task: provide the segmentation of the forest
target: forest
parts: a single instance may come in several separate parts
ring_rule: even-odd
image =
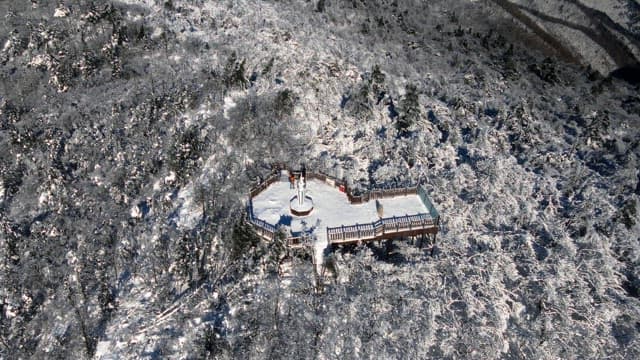
[[[460,359],[631,359],[640,357],[640,100],[637,76],[640,7],[635,0],[580,1],[338,0],[110,0],[0,1],[0,249],[0,358],[15,359],[281,359]],[[245,221],[248,191],[269,175],[274,162],[308,166],[347,181],[355,191],[423,183],[442,217],[437,241],[424,244],[400,240],[332,248],[326,255],[324,272],[317,274],[307,251],[291,252],[280,239],[269,243],[258,238]],[[601,48],[595,33],[616,40]]]

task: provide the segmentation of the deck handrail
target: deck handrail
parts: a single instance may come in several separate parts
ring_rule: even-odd
[[[327,240],[331,243],[338,243],[346,241],[375,239],[387,234],[392,234],[410,230],[428,229],[439,228],[439,214],[428,196],[425,188],[421,185],[390,189],[372,189],[360,195],[354,195],[346,182],[323,173],[306,170],[307,179],[316,179],[323,182],[344,192],[350,204],[360,204],[373,200],[411,195],[417,195],[425,206],[429,213],[424,213],[397,217],[383,218],[370,223],[327,228]],[[272,184],[280,179],[282,171],[293,172],[286,164],[280,163],[274,165],[271,174],[261,183],[254,187],[250,191],[248,210],[250,223],[254,225],[262,236],[273,239],[278,231],[277,227],[253,215],[252,199],[261,193]],[[297,244],[303,242],[303,236],[289,236],[286,242],[290,244]]]
[[[306,172],[308,179],[316,179],[337,188],[343,188],[350,203],[354,204],[358,204],[374,200],[402,196],[420,194],[420,189],[424,190],[421,186],[417,185],[391,189],[377,188],[372,189],[360,195],[353,195],[352,191],[344,181],[318,171],[308,170]],[[282,163],[276,163],[267,179],[250,190],[250,197],[255,197],[280,178],[282,170],[293,174],[294,171]],[[427,195],[425,190],[424,194]]]
[[[327,227],[327,238],[330,243],[336,243],[353,240],[364,240],[373,239],[385,234],[390,234],[402,232],[408,230],[417,230],[438,227],[433,218],[427,213],[395,217],[383,218],[371,223],[350,225],[335,227]]]
[[[273,239],[277,231],[277,227],[266,221],[254,216],[253,211],[253,204],[250,198],[247,207],[248,216],[247,221],[253,225],[261,231],[260,235]]]

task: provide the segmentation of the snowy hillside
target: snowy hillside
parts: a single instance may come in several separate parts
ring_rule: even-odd
[[[639,66],[640,52],[640,4],[634,0],[610,0],[606,1],[592,0],[492,0],[517,21],[520,25],[544,39],[546,44],[554,53],[567,60],[586,65],[605,75],[624,67],[634,67],[636,74]]]
[[[638,87],[608,73],[638,65],[638,7],[635,1],[468,1],[464,0],[282,1],[125,0],[108,2],[35,0],[30,2],[1,2],[0,80],[0,358],[193,359],[279,358],[508,359],[631,359],[640,357],[640,143],[640,99]],[[435,245],[397,241],[334,249],[327,257],[324,273],[318,278],[308,253],[290,254],[281,242],[262,243],[243,222],[248,190],[269,174],[272,161],[306,165],[346,180],[355,190],[423,183],[440,212],[443,225]]]

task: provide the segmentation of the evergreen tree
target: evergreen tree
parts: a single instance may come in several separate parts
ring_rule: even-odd
[[[400,104],[401,108],[401,112],[396,124],[400,136],[405,137],[409,135],[409,128],[418,121],[421,115],[421,111],[419,107],[419,98],[417,89],[414,85],[410,84],[405,87],[405,94]]]

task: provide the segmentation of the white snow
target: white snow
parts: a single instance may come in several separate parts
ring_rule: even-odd
[[[63,6],[60,7],[56,8],[54,12],[54,17],[65,17],[69,15],[70,13],[70,9]]]
[[[19,310],[18,309],[12,306],[10,305],[12,304],[7,304],[5,307],[5,318],[6,316],[9,320],[10,319],[14,317],[18,314],[15,310]]]
[[[5,43],[3,47],[3,50],[1,51],[5,52],[8,51],[11,47],[12,43],[11,39],[8,39]]]
[[[132,218],[136,218],[138,219],[142,217],[142,212],[139,206],[138,205],[134,205],[131,209],[130,211],[130,215]]]
[[[229,119],[229,117],[228,112],[236,106],[236,103],[233,97],[234,96],[228,96],[224,98],[223,113],[225,118],[228,119]]]
[[[51,193],[50,191],[46,191],[41,193],[38,200],[38,204],[41,206],[46,204],[50,201],[51,197]]]
[[[164,179],[165,184],[172,184],[175,182],[176,178],[176,174],[174,171],[170,171],[168,177],[167,175]]]
[[[48,57],[44,55],[39,54],[31,58],[28,65],[34,67],[44,66],[48,66],[49,62],[49,58]]]
[[[110,359],[111,357],[109,356],[111,351],[111,347],[109,342],[107,341],[99,341],[97,345],[96,350],[94,356],[97,359]]]
[[[156,27],[152,33],[151,36],[152,39],[156,39],[161,37],[164,32],[164,30],[160,27]]]
[[[190,184],[181,189],[178,193],[177,198],[179,206],[178,217],[176,223],[179,228],[186,229],[192,229],[197,223],[202,216],[202,207],[197,202],[194,196],[194,185]]]
[[[312,231],[316,238],[314,244],[316,259],[321,260],[325,249],[328,245],[326,228],[331,227],[370,223],[378,220],[375,200],[362,204],[351,204],[344,193],[322,181],[312,179],[307,182],[307,195],[313,199],[314,209],[309,216],[299,218],[291,215],[289,207],[291,198],[295,196],[297,190],[291,189],[288,181],[281,181],[273,184],[253,199],[253,208],[254,216],[271,224],[282,224],[289,225],[289,217],[291,231],[295,233],[307,229]],[[416,194],[392,198],[379,200],[383,207],[384,211],[383,217],[403,216],[429,212]]]

